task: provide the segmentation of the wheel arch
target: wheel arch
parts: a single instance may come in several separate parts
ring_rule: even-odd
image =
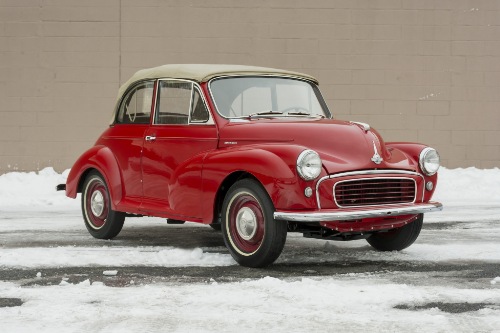
[[[241,179],[248,179],[246,178],[252,179],[256,181],[264,188],[263,184],[253,175],[247,171],[239,170],[240,171],[235,171],[230,174],[223,180],[218,189],[216,193],[214,202],[213,211],[213,224],[218,224],[221,220],[221,215],[220,215],[222,208],[223,203],[226,195],[231,186]]]
[[[77,193],[82,193],[84,184],[86,179],[91,172],[96,172],[102,175],[102,173],[97,169],[93,167],[90,167],[82,172],[79,179],[77,186]]]

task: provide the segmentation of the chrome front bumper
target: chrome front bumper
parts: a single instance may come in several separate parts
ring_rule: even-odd
[[[274,218],[277,220],[284,220],[298,222],[315,222],[338,221],[344,221],[357,220],[367,218],[387,217],[425,213],[436,211],[441,211],[443,208],[442,204],[438,202],[430,202],[426,203],[417,203],[396,205],[377,207],[379,208],[370,207],[346,209],[332,209],[313,212],[296,212],[292,211],[282,212],[278,211],[274,213]]]

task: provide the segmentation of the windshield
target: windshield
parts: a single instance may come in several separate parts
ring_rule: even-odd
[[[219,113],[227,118],[277,117],[325,117],[330,118],[330,114],[316,86],[306,81],[288,78],[270,77],[228,77],[211,81],[210,88]]]

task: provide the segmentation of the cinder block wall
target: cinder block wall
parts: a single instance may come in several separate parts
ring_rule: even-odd
[[[488,168],[500,166],[500,0],[319,0],[301,1],[279,0],[85,0],[0,0],[0,173],[16,170],[36,170],[51,165],[60,171],[70,167],[80,153],[89,147],[108,124],[119,85],[138,69],[169,63],[232,63],[276,67],[305,72],[316,76],[320,81],[323,93],[336,118],[368,122],[380,131],[388,141],[419,141],[439,148],[445,167],[473,167]]]

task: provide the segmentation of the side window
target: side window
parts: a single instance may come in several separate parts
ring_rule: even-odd
[[[128,124],[149,124],[151,111],[154,82],[145,82],[138,85],[127,94],[121,103],[117,118],[117,123]]]
[[[188,124],[189,120],[190,105],[191,99],[192,83],[188,82],[174,81],[160,81],[158,90],[156,118],[155,121],[156,124]]]
[[[203,123],[208,121],[209,119],[209,114],[198,89],[193,89],[193,94],[191,112],[191,122],[199,123]]]

